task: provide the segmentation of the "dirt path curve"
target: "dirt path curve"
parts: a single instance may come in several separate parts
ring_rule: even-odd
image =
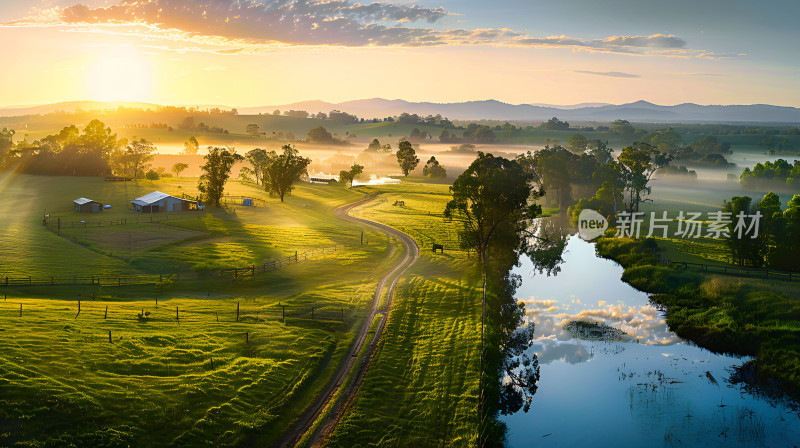
[[[391,308],[394,291],[400,277],[419,257],[419,247],[411,237],[391,227],[375,222],[350,216],[349,211],[376,198],[371,196],[350,204],[339,207],[335,211],[336,216],[342,219],[361,223],[376,228],[388,236],[393,236],[402,242],[406,249],[406,256],[377,285],[369,315],[365,320],[352,348],[331,379],[297,421],[275,446],[280,447],[293,447],[310,428],[329,403],[356,364],[358,355],[366,341],[369,328],[378,312],[378,306],[386,284],[390,282],[387,297],[386,311],[381,314],[381,319],[374,336],[369,342],[363,362],[356,366],[356,378],[337,398],[331,411],[312,436],[309,446],[317,445],[332,431],[346,407],[354,398],[370,365],[377,343],[384,329],[388,313]]]

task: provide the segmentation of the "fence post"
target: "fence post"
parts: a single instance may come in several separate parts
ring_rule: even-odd
[[[236,322],[240,321],[239,320],[240,305],[238,301],[237,303],[236,318]]]
[[[111,330],[108,330],[108,339],[109,343],[113,343],[112,341],[112,337]]]
[[[20,303],[19,316],[20,317],[22,317],[22,303]]]
[[[176,306],[176,321],[179,321],[179,308],[180,307]]]
[[[107,319],[108,310],[108,306],[106,306],[105,309],[104,319]]]
[[[298,251],[295,251],[295,262],[298,263]]]
[[[251,268],[251,274],[254,275],[255,275],[255,265],[252,265]]]

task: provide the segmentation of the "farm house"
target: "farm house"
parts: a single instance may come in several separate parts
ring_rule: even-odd
[[[180,211],[196,210],[198,206],[197,202],[172,196],[162,192],[156,191],[135,199],[131,201],[135,211],[145,213],[167,212]]]
[[[103,204],[102,203],[86,198],[82,197],[73,201],[73,209],[78,212],[97,213],[103,210]]]

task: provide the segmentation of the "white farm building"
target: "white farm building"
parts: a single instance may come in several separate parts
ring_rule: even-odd
[[[172,196],[162,192],[155,191],[144,196],[132,200],[131,202],[135,211],[145,213],[168,212],[194,210],[198,209],[197,202]]]

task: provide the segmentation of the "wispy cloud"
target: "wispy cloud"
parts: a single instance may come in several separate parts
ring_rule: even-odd
[[[578,70],[570,70],[574,73],[593,75],[610,77],[625,78],[640,78],[641,75],[614,71],[602,72],[594,71]]]
[[[262,53],[273,51],[276,46],[287,45],[370,47],[400,46],[415,47],[453,45],[482,45],[528,47],[562,47],[594,52],[641,54],[678,57],[730,57],[729,55],[693,50],[678,36],[661,34],[643,35],[621,35],[589,40],[565,36],[536,37],[505,28],[471,29],[447,28],[442,19],[455,14],[441,7],[435,8],[377,2],[362,4],[347,0],[123,0],[111,6],[94,8],[80,4],[33,11],[29,16],[2,25],[21,27],[54,26],[82,32],[130,34],[149,40],[183,42],[186,51],[209,51],[221,54]]]

